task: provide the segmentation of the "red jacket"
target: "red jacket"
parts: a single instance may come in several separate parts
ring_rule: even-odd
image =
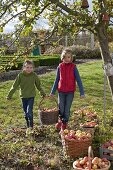
[[[59,63],[60,75],[60,79],[58,85],[58,91],[65,92],[74,92],[76,88],[76,83],[75,79],[74,70],[76,65],[73,63],[61,63],[60,65]]]

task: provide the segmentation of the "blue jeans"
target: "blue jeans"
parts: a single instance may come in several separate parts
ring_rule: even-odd
[[[69,120],[70,114],[70,110],[73,100],[74,96],[74,92],[69,92],[67,93],[61,92],[58,93],[58,97],[59,111],[59,115],[62,120],[63,123],[67,123]]]
[[[30,97],[32,98],[22,98],[22,103],[25,117],[27,125],[27,127],[33,127],[33,109],[34,101],[34,97]]]

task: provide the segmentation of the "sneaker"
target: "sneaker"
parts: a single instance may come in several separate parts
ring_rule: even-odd
[[[34,133],[34,131],[32,127],[28,127],[30,128],[27,128],[26,133],[26,137],[27,137]]]
[[[29,136],[31,132],[30,128],[27,128],[26,133],[26,137],[28,137]]]
[[[55,126],[56,129],[59,130],[61,129],[62,122],[61,119],[59,119]]]
[[[33,128],[32,127],[28,128],[30,129],[30,133],[33,134],[34,132]]]

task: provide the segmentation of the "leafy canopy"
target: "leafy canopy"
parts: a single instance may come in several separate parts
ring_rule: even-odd
[[[63,32],[68,32],[70,31],[74,33],[78,31],[78,27],[80,29],[87,29],[95,33],[96,33],[96,27],[100,25],[98,24],[103,24],[102,17],[105,12],[109,15],[110,19],[111,22],[107,23],[107,27],[108,26],[113,24],[112,17],[113,19],[113,9],[112,11],[113,5],[113,0],[105,0],[107,1],[101,0],[93,0],[92,3],[92,11],[88,10],[91,8],[86,9],[82,9],[81,6],[82,1],[78,0],[73,1],[69,0],[19,0],[2,0],[0,3],[0,31],[2,32],[4,27],[11,21],[18,19],[18,23],[16,25],[15,23],[16,32],[19,32],[19,35],[28,34],[33,30],[33,26],[36,24],[37,20],[41,17],[48,19],[50,27],[51,28],[55,28],[54,31],[56,31],[60,34]]]

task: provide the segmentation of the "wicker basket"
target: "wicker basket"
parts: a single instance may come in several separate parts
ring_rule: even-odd
[[[55,98],[53,97],[49,97],[47,96],[41,100],[39,104],[38,111],[40,123],[43,125],[49,125],[54,124],[58,121],[59,111],[57,102]],[[55,102],[57,106],[55,110],[50,109],[48,112],[48,110],[44,110],[42,107],[42,103],[46,101],[43,101],[48,99],[53,101],[52,102],[54,101]]]
[[[65,139],[63,132],[62,131],[61,138],[63,147],[64,153],[68,156],[72,158],[75,158],[81,156],[87,155],[87,152],[88,148],[92,143],[92,138],[89,139],[85,141],[80,141],[73,139]]]
[[[88,170],[91,170],[91,158],[93,158],[93,152],[91,146],[89,146],[88,149],[88,161],[89,163]],[[99,169],[95,169],[98,170],[109,170],[109,169],[111,165],[110,161],[107,162],[109,163],[107,167]],[[73,161],[73,168],[76,170],[84,170],[86,169],[76,167]]]

